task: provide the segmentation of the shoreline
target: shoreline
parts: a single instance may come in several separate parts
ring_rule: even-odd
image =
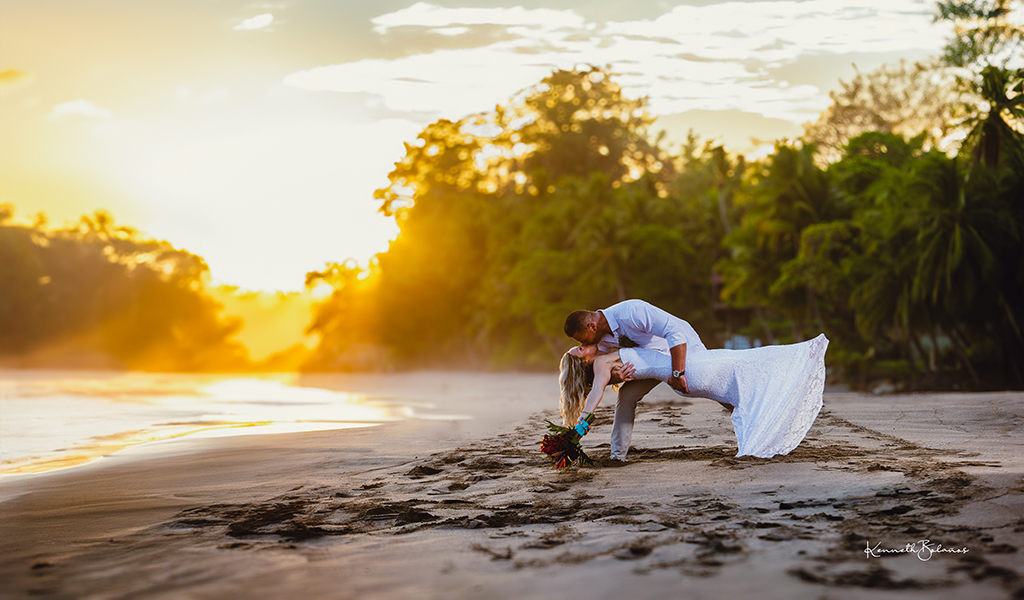
[[[40,475],[10,487],[23,494],[1,502],[0,572],[12,597],[222,597],[227,594],[269,599],[302,593],[314,598],[519,598],[571,593],[599,597],[719,597],[745,593],[771,598],[858,598],[866,593],[895,598],[1019,597],[1024,591],[1024,518],[1024,393],[926,394],[881,397],[847,393],[826,394],[824,410],[802,444],[790,455],[768,459],[738,458],[728,416],[714,403],[680,399],[658,390],[638,413],[633,448],[625,465],[614,466],[607,460],[611,410],[605,406],[584,445],[599,466],[556,473],[537,448],[545,419],[557,414],[541,381],[529,381],[517,393],[527,399],[474,422],[404,421],[367,429],[170,442],[153,456],[113,457],[69,471]],[[923,539],[968,553],[937,555],[927,562],[908,554],[865,557],[865,546],[898,547]],[[478,401],[480,392],[462,389],[448,394]],[[505,376],[502,384],[514,387],[518,379]]]
[[[474,381],[465,374],[413,373],[383,377],[371,374],[303,376],[294,373],[259,376],[153,374],[137,372],[0,371],[0,437],[5,441],[0,450],[0,479],[76,467],[122,452],[174,439],[268,434],[350,428],[407,419],[435,420],[486,419],[486,415],[469,416],[473,408],[464,397],[449,398],[451,385],[448,379]],[[546,393],[545,376],[527,376],[535,393]],[[487,387],[486,378],[477,377],[475,385]],[[500,390],[493,390],[496,397],[506,395]]]

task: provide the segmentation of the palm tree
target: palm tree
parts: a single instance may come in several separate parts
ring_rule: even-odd
[[[940,0],[934,20],[951,22],[954,28],[952,37],[948,40],[942,57],[945,62],[956,67],[967,67],[980,64],[990,64],[994,60],[1006,61],[1019,54],[1024,43],[1024,28],[1010,19],[1014,4],[1021,4],[1021,0]]]
[[[913,298],[929,307],[932,313],[939,316],[939,325],[949,334],[955,349],[977,385],[978,381],[967,352],[972,332],[984,331],[988,322],[1001,312],[999,305],[1006,305],[1002,290],[1001,262],[1007,260],[1000,249],[1019,245],[1019,227],[1005,207],[992,201],[998,186],[988,171],[964,170],[957,160],[933,151],[921,159],[911,173],[907,193],[917,197],[919,202],[908,223],[917,232],[913,243],[904,247],[904,256],[915,261],[912,291]],[[1012,313],[1007,312],[1011,325],[1015,324]]]
[[[732,251],[732,259],[720,261],[718,266],[726,280],[722,297],[734,304],[774,309],[789,317],[794,339],[803,338],[802,325],[807,317],[821,323],[813,288],[783,278],[783,266],[797,257],[800,247],[801,232],[808,226],[846,216],[828,173],[815,165],[815,147],[809,143],[798,147],[781,144],[762,166],[746,203],[741,225],[726,236],[725,243]]]
[[[1019,128],[1024,122],[1024,70],[1010,71],[991,66],[982,71],[980,80],[975,84],[975,92],[987,105],[987,109],[973,118],[973,125],[964,142],[965,147],[973,147],[973,157],[992,169],[1001,165],[1002,153],[1004,149],[1008,151],[1010,166],[1019,169],[1024,169],[1024,136],[1015,126]]]

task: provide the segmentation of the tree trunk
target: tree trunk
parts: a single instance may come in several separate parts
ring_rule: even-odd
[[[958,356],[965,366],[969,373],[973,382],[977,389],[980,389],[980,381],[976,372],[967,355],[965,347],[963,346],[958,333],[955,328],[951,328],[950,333],[950,338],[953,344],[955,350]]]
[[[900,357],[904,360],[911,371],[915,371],[914,364],[910,350],[910,343],[907,339],[911,339],[911,336],[905,334],[898,336],[897,345]]]
[[[816,295],[813,288],[807,286],[807,295],[809,311],[810,313],[809,318],[813,318],[818,326],[818,331],[823,334],[825,330],[816,299]]]
[[[1021,373],[1020,369],[1017,364],[1011,362],[1011,368],[1014,374],[1016,382],[1019,387],[1024,388],[1024,378]]]
[[[718,187],[718,200],[719,214],[724,230],[727,235],[731,232],[731,226],[728,220],[727,211],[727,203],[726,184],[720,183]]]
[[[931,370],[934,372],[938,372],[938,355],[939,357],[938,337],[934,327],[930,330],[929,335],[931,342],[931,348],[929,357]]]
[[[789,322],[792,334],[794,339],[794,343],[804,342],[804,337],[802,332],[804,328],[802,323],[797,323],[794,319],[790,318]]]
[[[618,298],[619,303],[628,299],[626,295],[625,287],[622,280],[620,274],[616,270],[615,283],[616,287],[616,291]]]
[[[995,119],[1000,117],[994,116],[991,112],[982,127],[981,138],[979,141],[976,152],[976,158],[989,167],[994,169],[998,167],[1000,159],[1000,147],[1001,143],[1000,134],[1001,133]]]
[[[776,341],[764,316],[760,306],[755,306],[754,309],[755,314],[762,326],[769,345],[775,345]]]
[[[920,355],[924,366],[924,371],[927,373],[933,373],[934,371],[932,367],[929,363],[929,356],[925,352],[917,336],[912,336],[911,339],[914,346]]]
[[[1000,292],[999,297],[1000,303],[1002,306],[1013,331],[1020,342],[1024,345],[1024,338],[1008,304],[1002,294]]]

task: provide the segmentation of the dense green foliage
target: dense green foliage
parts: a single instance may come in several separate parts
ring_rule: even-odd
[[[441,121],[426,127],[391,174],[392,185],[378,192],[385,213],[396,217],[402,232],[373,268],[376,341],[390,348],[399,361],[421,365],[456,364],[509,366],[544,365],[566,345],[560,327],[566,313],[578,307],[610,303],[638,295],[699,321],[702,313],[710,320],[707,300],[711,297],[710,280],[698,266],[714,260],[721,235],[717,214],[708,229],[702,209],[669,200],[674,187],[701,187],[678,172],[681,165],[645,133],[649,121],[641,101],[625,99],[603,71],[594,69],[583,72],[560,71],[492,113],[471,116],[457,123]],[[317,322],[329,322],[339,312],[347,282],[320,309]],[[713,153],[688,157],[691,162],[710,161]],[[710,251],[712,255],[695,262],[698,253]],[[694,287],[705,290],[698,299],[692,295]],[[326,331],[314,323],[312,332]]]
[[[939,3],[937,17],[955,28],[942,59],[860,73],[832,96],[832,104],[799,140],[779,142],[766,157],[751,161],[692,135],[682,147],[670,148],[653,130],[644,99],[628,99],[604,69],[558,71],[490,112],[432,123],[410,144],[376,197],[384,217],[396,219],[401,233],[366,269],[350,260],[307,275],[308,287],[327,286],[332,294],[316,306],[307,332],[320,337],[303,368],[313,370],[444,367],[553,369],[559,355],[573,343],[561,333],[563,318],[574,309],[603,307],[628,298],[642,298],[690,321],[710,347],[721,347],[738,335],[765,343],[800,341],[824,331],[832,341],[828,361],[832,374],[854,384],[890,379],[908,387],[1024,388],[1024,72],[1012,63],[1024,54],[1024,31],[1006,18],[1021,0],[952,0]],[[131,368],[173,370],[236,369],[249,365],[243,348],[231,339],[238,326],[205,291],[207,267],[201,258],[116,226],[102,213],[63,230],[15,223],[10,207],[0,207],[0,357],[98,353]]]
[[[390,175],[391,185],[378,192],[382,212],[397,219],[401,234],[366,272],[350,264],[311,274],[312,280],[332,280],[336,294],[318,307],[311,331],[322,335],[322,351],[307,367],[330,368],[330,357],[355,344],[386,350],[397,366],[458,365],[549,368],[571,342],[560,331],[565,314],[577,308],[599,308],[630,297],[643,298],[689,320],[711,346],[720,346],[737,333],[768,342],[798,341],[823,331],[833,339],[833,371],[852,383],[887,377],[929,386],[966,385],[972,387],[1024,386],[1024,269],[1024,170],[1016,166],[1023,147],[1019,131],[1022,73],[991,68],[980,73],[971,91],[987,102],[938,112],[972,116],[962,126],[969,131],[959,159],[938,151],[927,128],[911,139],[887,129],[861,133],[842,143],[830,164],[811,142],[779,143],[769,157],[751,162],[693,138],[673,153],[650,134],[643,100],[626,100],[603,70],[559,71],[492,112],[428,125]]]
[[[203,282],[208,269],[203,259],[161,241],[145,239],[126,227],[117,227],[105,213],[82,218],[76,226],[49,230],[44,224],[16,225],[11,206],[0,207],[0,321],[0,356],[41,354],[57,364],[89,354],[108,357],[92,364],[151,370],[217,370],[239,368],[247,364],[245,348],[230,339],[240,324],[220,317],[220,306],[204,293]]]

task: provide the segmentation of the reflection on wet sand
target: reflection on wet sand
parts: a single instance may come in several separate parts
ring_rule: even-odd
[[[0,385],[0,435],[4,439],[0,476],[39,473],[82,465],[127,448],[188,437],[216,437],[275,434],[365,427],[410,417],[414,408],[393,402],[378,402],[361,394],[292,385],[296,376],[284,375],[238,378],[207,376],[128,374],[71,374],[56,372],[6,371]]]

